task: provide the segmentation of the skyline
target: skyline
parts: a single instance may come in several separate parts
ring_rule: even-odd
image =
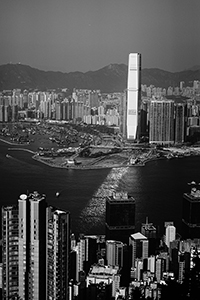
[[[200,4],[198,0],[189,1],[185,0],[170,1],[151,0],[147,1],[143,0],[126,0],[126,6],[121,0],[86,0],[82,1],[74,0],[59,0],[27,1],[23,0],[15,1],[11,0],[1,2],[0,23],[1,52],[0,65],[11,63],[19,63],[29,65],[35,68],[51,71],[73,72],[77,71],[84,72],[97,70],[107,65],[115,63],[119,64],[123,63],[127,65],[129,53],[134,52],[142,53],[142,68],[158,68],[172,72],[177,72],[191,67],[200,63],[200,42],[198,36],[198,32],[200,28],[200,22],[198,15]]]

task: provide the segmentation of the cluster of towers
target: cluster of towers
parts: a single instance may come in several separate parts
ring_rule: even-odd
[[[106,197],[105,234],[100,236],[80,234],[78,241],[71,232],[70,219],[70,213],[47,204],[45,195],[34,192],[28,195],[24,194],[20,195],[17,205],[2,207],[2,296],[4,300],[17,295],[22,299],[96,299],[93,294],[97,295],[98,291],[102,288],[111,298],[116,296],[119,291],[121,296],[128,293],[137,286],[145,293],[155,299],[159,299],[158,295],[161,289],[160,284],[165,277],[171,277],[181,284],[185,281],[185,275],[190,276],[194,256],[200,252],[200,220],[198,212],[200,205],[200,191],[193,186],[191,192],[183,194],[183,208],[182,221],[183,225],[182,240],[177,233],[173,222],[165,222],[165,234],[163,238],[158,237],[157,230],[155,226],[147,220],[141,227],[140,231],[136,232],[135,225],[135,216],[136,206],[135,199],[125,192],[115,192],[111,195]]]
[[[101,98],[100,90],[74,89],[71,95],[68,95],[64,88],[62,92],[48,91],[45,92],[39,91],[30,92],[26,90],[22,91],[16,89],[12,91],[5,91],[4,93],[0,93],[0,122],[8,122],[26,119],[50,120],[63,121],[84,122],[87,124],[112,125],[119,126],[119,114],[116,108],[108,107],[102,103]]]
[[[40,195],[37,191],[28,195],[22,194],[18,200],[18,205],[5,207],[2,208],[2,296],[4,300],[17,295],[22,299],[66,299],[68,292],[69,247],[70,231],[70,216],[69,212],[63,211],[47,205],[45,195]]]

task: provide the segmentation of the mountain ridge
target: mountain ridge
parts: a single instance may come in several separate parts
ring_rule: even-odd
[[[23,89],[36,89],[41,90],[63,88],[67,88],[71,91],[73,88],[84,89],[90,89],[94,90],[98,89],[102,92],[121,92],[126,89],[128,68],[126,64],[110,64],[102,68],[95,71],[80,72],[80,71],[71,72],[67,73],[59,71],[46,71],[31,67],[31,66],[18,63],[14,64],[9,63],[9,64],[0,65],[0,91],[18,88]],[[145,68],[141,70],[141,80],[142,84],[151,85],[158,87],[166,88],[169,86],[179,86],[180,81],[184,81],[186,85],[191,85],[192,81],[196,80],[200,80],[200,67],[194,66],[190,69],[178,72],[171,72],[156,68]]]

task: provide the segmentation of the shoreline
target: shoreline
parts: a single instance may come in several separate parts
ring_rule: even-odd
[[[95,165],[85,165],[61,165],[57,164],[52,161],[46,161],[40,157],[38,156],[37,152],[34,151],[26,148],[22,148],[19,146],[25,146],[22,144],[18,144],[10,142],[1,138],[0,137],[0,141],[13,146],[17,146],[19,147],[8,148],[8,151],[24,151],[28,152],[32,154],[32,159],[53,168],[57,168],[71,170],[87,170],[104,169],[121,168],[126,167],[124,168],[131,167],[143,167],[148,163],[152,161],[163,160],[168,160],[167,158],[163,157],[161,158],[157,157],[153,157],[149,159],[144,159],[144,161],[140,163],[136,164],[115,164],[106,166],[104,163],[101,167],[101,165]],[[182,157],[173,157],[176,158],[185,158],[193,156],[200,156],[200,152],[198,151],[197,153],[189,155],[186,155]]]
[[[37,154],[36,154],[32,156],[32,160],[33,159],[44,164],[49,166],[49,167],[65,169],[71,170],[69,169],[78,170],[86,170],[103,169],[107,169],[127,167],[141,167],[145,166],[145,164],[131,165],[128,164],[124,165],[115,164],[112,166],[93,166],[75,166],[77,165],[71,166],[63,166],[49,163],[49,162],[37,158]]]

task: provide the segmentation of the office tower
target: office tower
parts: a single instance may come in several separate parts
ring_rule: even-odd
[[[128,72],[127,94],[127,116],[126,120],[127,122],[127,140],[135,140],[139,137],[138,126],[138,114],[139,104],[141,89],[141,54],[137,53],[130,53],[129,55]]]
[[[124,246],[122,242],[110,240],[107,240],[106,243],[106,256],[107,264],[111,266],[116,266],[123,267],[123,246]]]
[[[148,258],[148,241],[147,237],[146,237],[139,232],[130,235],[129,240],[129,245],[131,249],[131,267],[134,268],[135,266],[136,257],[137,258],[141,258],[143,259]]]
[[[170,247],[170,243],[176,239],[176,228],[172,225],[170,225],[166,227],[165,236],[165,244],[166,244],[169,249]]]
[[[146,223],[142,223],[141,229],[141,233],[145,236],[146,236],[149,242],[149,254],[151,255],[155,254],[157,243],[157,233],[156,229],[153,225],[153,223],[149,223],[148,220],[148,218],[146,218]]]
[[[148,220],[148,218],[146,218],[146,223],[142,223],[141,229],[141,233],[149,239],[150,238],[156,238],[156,229],[153,225],[153,223],[149,223]]]
[[[18,255],[18,206],[8,206],[2,208],[2,270],[3,268],[2,277],[2,299],[11,299],[16,294],[18,294]]]
[[[185,104],[179,103],[178,102],[175,106],[175,143],[183,143],[185,139],[185,127],[186,129],[185,122]]]
[[[182,237],[185,239],[189,239],[200,238],[200,216],[199,212],[200,208],[200,190],[196,189],[197,188],[192,188],[190,193],[184,193],[183,197],[182,218]]]
[[[152,100],[150,104],[150,124],[149,137],[149,141],[150,143],[161,144],[170,144],[174,143],[174,101],[170,100]]]
[[[26,299],[28,296],[28,299],[45,299],[46,273],[46,204],[45,195],[41,195],[36,192],[34,192],[28,195],[21,195],[18,200],[19,212],[19,295],[22,299]]]
[[[135,230],[135,202],[134,198],[126,193],[122,192],[114,192],[112,196],[108,196],[106,200],[106,220],[105,224],[106,228],[106,240],[115,240],[120,241],[127,244],[127,246],[129,241],[129,237]]]
[[[68,299],[69,266],[70,239],[70,216],[69,212],[63,211],[50,206],[47,209],[46,235],[47,240],[46,267],[46,274],[47,278],[46,287],[46,299],[52,300],[61,299]]]

